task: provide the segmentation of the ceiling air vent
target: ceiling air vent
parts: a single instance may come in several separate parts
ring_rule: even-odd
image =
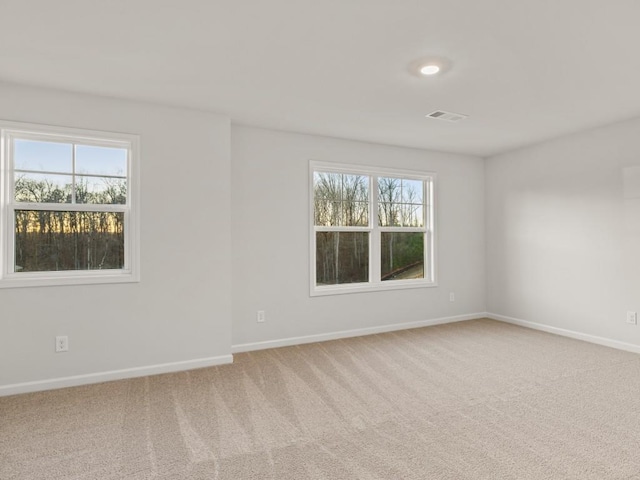
[[[438,110],[426,115],[427,118],[431,118],[439,120],[442,120],[450,122],[457,122],[468,118],[468,115],[461,114],[449,112]]]

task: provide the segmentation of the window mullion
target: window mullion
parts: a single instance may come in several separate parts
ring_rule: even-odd
[[[121,204],[92,204],[50,203],[26,203],[14,202],[8,204],[15,210],[55,211],[91,212],[102,212],[106,213],[115,212],[124,212],[128,210],[128,206]]]
[[[371,230],[371,228],[367,226],[358,227],[354,226],[355,227],[345,226],[314,226],[314,231],[317,232],[367,232]]]

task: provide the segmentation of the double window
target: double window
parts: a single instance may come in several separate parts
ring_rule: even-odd
[[[312,219],[311,246],[311,295],[317,295],[427,286],[435,286],[434,245],[434,201],[434,175],[417,172],[311,162],[310,181]]]
[[[2,253],[0,260],[0,286],[50,285],[134,281],[138,280],[137,235],[137,160],[138,140],[135,136],[30,125],[0,123],[0,133],[2,144],[0,242]]]

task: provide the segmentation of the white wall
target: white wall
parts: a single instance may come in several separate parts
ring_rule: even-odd
[[[626,310],[640,311],[640,176],[632,168],[640,166],[640,119],[585,132],[486,160],[487,310],[496,314],[640,346],[640,327],[625,324]]]
[[[229,118],[199,112],[0,84],[0,119],[137,134],[141,136],[142,163],[141,174],[141,283],[131,284],[0,289],[0,388],[21,383],[229,355],[231,346],[230,177]],[[69,335],[70,352],[54,354],[54,337],[59,334]]]
[[[240,345],[336,332],[484,312],[484,211],[483,200],[484,164],[479,158],[370,144],[237,126],[232,126],[232,162],[233,318],[233,345]],[[318,297],[309,297],[309,264],[308,169],[310,159],[316,160],[432,171],[437,172],[438,270],[439,287]],[[258,325],[256,321],[256,310],[266,310],[267,321]],[[449,291],[456,291],[456,302],[449,303]]]

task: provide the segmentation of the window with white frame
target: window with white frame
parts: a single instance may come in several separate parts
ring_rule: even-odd
[[[138,136],[34,125],[0,122],[1,154],[1,169],[0,266],[0,287],[123,282],[138,281],[138,214],[137,209],[138,183]]]
[[[435,286],[434,241],[434,174],[420,172],[315,162],[310,162],[311,256],[311,295],[318,295],[389,289]]]

